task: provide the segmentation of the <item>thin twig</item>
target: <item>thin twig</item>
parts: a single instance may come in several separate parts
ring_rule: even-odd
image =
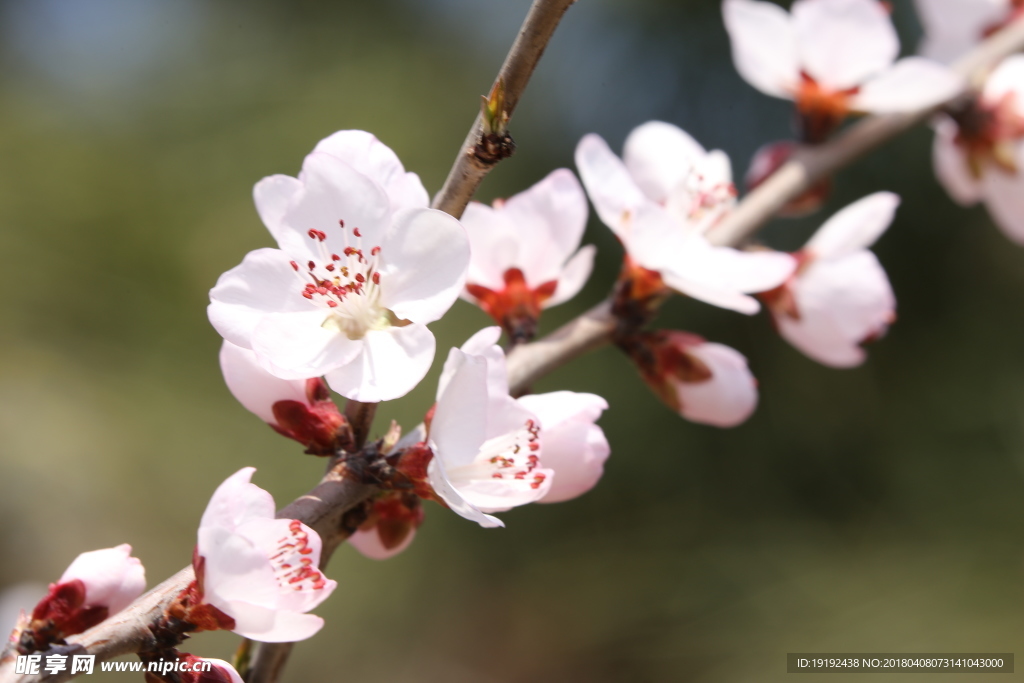
[[[532,74],[561,18],[575,0],[534,0],[527,16],[494,82],[494,86],[504,90],[504,112],[506,119],[510,118]],[[484,129],[482,114],[478,114],[465,140],[442,188],[434,200],[432,206],[459,218],[483,179],[501,158],[483,157],[476,153],[483,140]]]

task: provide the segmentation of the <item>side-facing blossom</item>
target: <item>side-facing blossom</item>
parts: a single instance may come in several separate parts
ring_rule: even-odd
[[[318,568],[322,546],[320,537],[314,530],[297,520],[276,519],[274,502],[271,494],[249,482],[256,468],[247,467],[240,470],[222,483],[213,494],[200,523],[194,563],[197,578],[194,592],[200,603],[191,607],[200,613],[207,604],[219,611],[213,615],[220,627],[226,626],[240,635],[260,642],[292,642],[310,637],[322,627],[323,619],[306,613],[326,599],[336,586],[336,582],[325,578]],[[223,615],[231,621],[226,625]]]
[[[864,198],[842,209],[825,222],[798,254],[801,265],[796,274],[780,288],[764,295],[780,335],[813,360],[834,367],[851,367],[861,364],[867,356],[861,345],[882,336],[895,318],[896,301],[886,274],[875,255],[867,249],[889,228],[900,198],[890,192],[879,192]]]
[[[673,410],[690,421],[721,427],[731,427],[739,425],[751,416],[758,403],[757,383],[750,371],[745,357],[737,351],[725,345],[706,341],[697,335],[680,331],[659,330],[636,334],[620,344],[634,361],[643,379],[660,399]]]
[[[83,631],[96,625],[125,608],[145,590],[145,572],[140,560],[131,556],[131,545],[123,544],[115,547],[82,553],[68,567],[57,582],[50,585],[48,593],[33,609],[28,627],[21,635],[21,647],[27,651],[42,649],[47,645]]]
[[[627,267],[640,268],[645,289],[654,291],[666,287],[714,305],[749,314],[759,311],[758,302],[747,294],[769,290],[781,284],[797,265],[790,255],[766,251],[749,253],[710,244],[705,235],[736,202],[728,158],[720,151],[707,152],[679,127],[656,121],[639,126],[627,137],[622,160],[616,156],[601,137],[590,133],[579,142],[575,158],[583,183],[601,220],[617,235],[627,251]]]
[[[371,403],[403,396],[421,380],[434,357],[435,339],[425,325],[442,317],[463,289],[469,258],[468,238],[458,221],[442,212],[424,208],[426,194],[415,175],[406,173],[394,153],[367,133],[345,130],[326,139],[305,159],[298,178],[281,175],[264,178],[253,189],[258,213],[280,248],[250,251],[240,265],[222,275],[210,293],[209,319],[221,335],[233,344],[253,351],[264,369],[283,380],[324,376],[331,388],[348,398]]]
[[[795,0],[789,13],[774,3],[757,0],[723,0],[723,15],[730,38],[734,63],[741,76],[749,83],[766,94],[795,101],[803,119],[807,142],[820,142],[851,112],[885,113],[906,111],[935,105],[955,96],[962,86],[961,80],[944,65],[919,57],[909,57],[898,60],[899,40],[885,6],[877,0]]]
[[[964,108],[949,115],[941,115],[935,124],[936,134],[933,149],[933,162],[938,179],[953,199],[963,206],[983,202],[995,222],[1011,240],[1024,244],[1024,56],[1016,55],[1003,61],[988,78],[981,93]]]
[[[532,187],[506,200],[497,200],[491,207],[472,201],[467,207],[461,221],[469,236],[471,256],[464,297],[478,305],[514,337],[527,339],[533,336],[541,310],[567,301],[581,290],[592,270],[595,247],[588,245],[580,248],[587,218],[586,196],[572,172],[567,169],[557,169]]]
[[[318,455],[333,455],[345,444],[349,434],[347,422],[330,397],[326,384],[319,377],[302,380],[289,380],[276,377],[262,367],[253,351],[239,347],[225,340],[222,345],[219,358],[225,382],[234,397],[247,409],[256,415],[279,433],[304,445],[308,453]]]
[[[989,35],[1024,14],[1024,4],[1019,0],[914,0],[924,31],[924,35],[918,51],[924,56],[945,63],[950,63],[971,49]]]

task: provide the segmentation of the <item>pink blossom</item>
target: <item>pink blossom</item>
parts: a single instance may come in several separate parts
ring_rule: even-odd
[[[797,265],[790,255],[773,252],[742,252],[730,248],[712,246],[704,236],[736,202],[728,158],[720,151],[707,152],[683,130],[664,122],[650,122],[635,129],[627,139],[623,159],[618,158],[599,135],[585,135],[576,149],[576,162],[585,187],[601,220],[617,235],[627,251],[629,267],[638,267],[651,281],[644,288],[651,290],[666,287],[711,304],[749,314],[759,311],[758,302],[747,294],[773,289],[783,282]]]
[[[319,455],[333,455],[343,446],[348,435],[347,422],[330,397],[329,391],[321,378],[298,380],[279,379],[260,366],[255,352],[237,346],[225,340],[220,351],[220,364],[225,381],[232,394],[243,406],[263,420],[279,433],[303,444],[309,453]]]
[[[253,190],[259,214],[280,248],[251,251],[239,266],[223,274],[210,294],[209,320],[227,341],[254,352],[261,366],[278,378],[296,380],[324,375],[331,388],[348,398],[371,403],[403,396],[421,380],[434,358],[435,340],[425,325],[442,317],[462,291],[469,259],[468,239],[459,222],[442,212],[424,208],[425,194],[415,175],[406,173],[392,151],[364,132],[343,130],[324,141],[305,160],[298,178],[280,175],[262,179]]]
[[[1009,238],[1024,245],[1024,138],[1024,56],[1015,55],[1003,61],[988,78],[981,93],[974,102],[948,116],[944,115],[937,120],[933,154],[934,167],[938,179],[953,199],[963,206],[983,202],[995,222]]]
[[[269,493],[249,482],[255,468],[247,467],[237,472],[222,483],[212,496],[199,526],[195,564],[198,591],[203,604],[214,607],[234,622],[232,630],[242,636],[262,642],[287,642],[305,639],[316,633],[323,625],[322,618],[305,613],[319,605],[336,588],[336,582],[325,578],[318,569],[321,551],[321,539],[315,531],[297,520],[276,519],[274,501]]]
[[[936,105],[953,97],[961,90],[962,82],[952,71],[938,63],[918,57],[899,59],[899,40],[885,8],[879,0],[795,0],[789,13],[774,3],[755,0],[723,0],[723,14],[731,42],[734,63],[741,76],[752,85],[768,95],[794,100],[805,119],[805,133],[810,142],[820,142],[850,112],[886,113],[907,111]]]
[[[1024,6],[1019,0],[914,0],[925,32],[919,51],[922,55],[944,63],[950,63],[968,51],[990,34],[1021,16]]]
[[[849,367],[861,364],[867,357],[861,345],[882,336],[895,318],[895,298],[885,272],[875,256],[868,249],[889,226],[899,203],[898,195],[879,191],[844,208],[824,223],[799,254],[801,265],[794,277],[776,291],[764,295],[781,335],[802,352],[818,362],[835,367]]]
[[[592,269],[595,249],[592,245],[579,248],[587,220],[586,197],[574,175],[567,169],[557,169],[531,188],[506,200],[497,200],[491,208],[475,201],[469,204],[461,220],[468,233],[471,249],[471,258],[464,297],[480,306],[515,337],[532,338],[541,310],[565,302],[577,294],[585,283]]]

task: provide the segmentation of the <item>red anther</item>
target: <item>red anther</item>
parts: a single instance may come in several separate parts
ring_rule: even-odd
[[[308,299],[312,299],[313,298],[312,294],[308,291],[302,291],[302,296]]]
[[[540,449],[540,444],[535,442],[531,442],[529,445],[529,449],[532,451],[536,451]]]
[[[365,278],[361,273],[357,273],[355,276],[356,281],[361,283],[365,282]]]
[[[345,226],[344,220],[340,220],[338,221],[341,228],[344,228]]]
[[[380,253],[381,249],[381,247],[380,246],[376,246],[372,248],[371,253],[372,256],[376,256]]]
[[[326,265],[325,268],[328,271],[334,271],[336,266],[332,263]]]
[[[312,553],[312,549],[308,547],[305,547],[297,551],[301,554],[308,554]]]
[[[297,271],[299,270],[299,266],[297,262],[295,261],[290,261],[290,264],[293,269],[293,270]]]
[[[514,476],[515,480],[520,480],[524,479],[527,472],[523,471],[524,472],[516,472]]]
[[[316,289],[316,292],[321,295],[325,295],[329,292],[326,288],[321,286]]]
[[[343,253],[347,256],[351,256],[356,253],[357,253],[357,250],[353,247],[346,247]]]
[[[332,308],[334,308],[338,306],[337,302],[331,300],[327,300],[327,305]]]
[[[311,272],[314,268],[315,270],[315,262],[311,260],[309,261],[308,262],[308,267]]]
[[[534,421],[532,419],[528,419],[526,423],[527,430],[528,429],[533,429],[534,425]]]
[[[380,274],[375,272],[372,277],[373,284],[378,285],[379,285],[380,281]]]
[[[336,254],[332,254],[331,257],[333,261],[340,261],[342,257]]]
[[[494,473],[493,475],[492,473],[492,478],[498,479],[502,479],[503,477],[504,476],[500,473]]]
[[[326,581],[322,578],[314,581],[312,587],[315,590],[319,590],[325,587]]]
[[[357,227],[353,229],[353,232],[356,237],[361,237],[361,233],[358,227]]]

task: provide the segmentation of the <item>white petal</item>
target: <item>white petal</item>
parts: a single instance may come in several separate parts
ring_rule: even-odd
[[[108,616],[112,616],[132,603],[145,590],[145,572],[140,560],[131,556],[131,545],[123,544],[116,547],[82,553],[68,567],[57,583],[62,583],[74,580],[81,580],[86,588],[85,606],[104,606],[108,607]]]
[[[807,243],[806,248],[822,259],[838,258],[871,246],[885,231],[891,223],[900,202],[899,196],[890,192],[877,192],[848,205],[836,213],[821,226]]]
[[[986,80],[983,92],[983,99],[988,102],[999,103],[1005,95],[1012,93],[1014,97],[1014,104],[1018,115],[1024,116],[1024,55],[1016,54],[1003,60]]]
[[[300,522],[298,534],[304,535],[308,553],[301,553],[294,549],[286,551],[281,548],[281,539],[293,539],[298,535],[291,527],[298,520],[284,519],[253,519],[238,526],[237,534],[249,540],[267,558],[283,552],[291,552],[291,557],[285,555],[276,561],[289,563],[297,566],[304,559],[308,559],[314,569],[319,566],[322,552],[322,540],[315,530]],[[278,609],[303,612],[313,609],[327,599],[336,587],[336,582],[326,578],[322,587],[314,588],[307,582],[302,582],[295,586],[284,584],[276,578],[276,596],[270,604]],[[247,595],[243,599],[261,604],[259,600],[252,600]]]
[[[791,10],[802,65],[805,71],[820,84],[834,90],[843,90],[861,85],[868,78],[885,70],[894,62],[899,53],[899,40],[888,13],[879,0],[795,0]]]
[[[604,464],[610,453],[610,448],[602,430],[594,423],[607,407],[607,402],[598,395],[559,391],[543,394],[524,396],[517,401],[537,416],[542,427],[543,465],[555,471],[550,490],[539,502],[549,503],[565,501],[579,496],[594,487],[602,476]]]
[[[236,624],[235,633],[255,641],[272,643],[281,642],[293,642],[306,639],[316,634],[322,627],[324,623],[323,619],[314,615],[282,610],[276,610],[239,601],[234,601],[220,608],[235,619]]]
[[[257,211],[262,221],[274,238],[279,240],[285,230],[282,221],[289,205],[301,190],[302,184],[298,179],[285,175],[273,175],[262,179],[254,187],[254,199]]]
[[[477,202],[471,202],[466,208],[460,221],[466,231],[470,245],[470,263],[467,276],[467,282],[500,292],[505,287],[504,274],[510,268],[519,267],[528,260],[521,251],[529,247],[517,234],[515,227],[506,212]]]
[[[973,47],[982,40],[984,30],[1006,17],[1009,3],[1005,0],[917,0],[915,4],[924,28],[925,38],[919,51],[924,56],[945,63],[950,63]]]
[[[376,527],[366,531],[358,530],[347,539],[348,544],[369,559],[384,560],[391,558],[405,550],[412,542],[416,533],[416,529],[411,529],[403,541],[393,548],[388,548],[384,546]]]
[[[706,155],[704,148],[688,134],[677,126],[659,121],[650,121],[634,129],[625,140],[623,152],[623,160],[633,179],[648,198],[657,203],[664,204],[673,190],[693,172],[694,168]]]
[[[457,488],[460,496],[470,504],[485,513],[501,512],[516,507],[540,501],[547,495],[556,476],[553,470],[545,468],[536,468],[531,471],[530,477],[539,475],[544,477],[543,482],[536,488],[530,478],[522,479],[476,479],[466,482],[460,482]]]
[[[725,24],[729,34],[734,65],[742,77],[749,83],[766,94],[783,98],[791,98],[799,82],[800,68],[795,32],[789,14],[783,9],[772,3],[753,0],[725,0],[722,7]]]
[[[955,141],[958,128],[956,123],[943,115],[935,124],[935,137],[932,150],[933,165],[937,179],[954,201],[964,206],[972,205],[982,199],[983,191],[981,182],[972,175],[965,152]]]
[[[592,271],[596,248],[593,244],[581,247],[578,252],[567,261],[558,279],[558,284],[554,293],[551,298],[544,302],[543,308],[549,308],[567,301],[574,297],[585,285]]]
[[[404,396],[422,380],[429,368],[434,356],[436,343],[432,334],[425,326],[413,323],[402,327],[393,326],[383,330],[370,330],[362,340],[362,353],[351,362],[326,373],[325,379],[332,389],[347,398],[363,402],[376,402],[390,400]]]
[[[870,251],[862,250],[831,260],[813,262],[793,283],[793,295],[800,317],[797,321],[785,315],[775,315],[780,334],[803,353],[821,363],[834,367],[852,367],[863,362],[865,355],[860,343],[883,332],[892,320],[895,308],[895,298],[884,270]]]
[[[406,172],[398,156],[387,146],[370,133],[358,130],[343,130],[335,133],[319,142],[313,151],[326,153],[338,158],[373,180],[385,189],[395,209],[404,208],[427,208],[430,199],[417,174]]]
[[[707,342],[690,347],[688,351],[706,364],[713,374],[711,379],[698,383],[680,382],[677,386],[677,392],[682,406],[680,414],[688,420],[720,427],[732,427],[744,422],[753,413],[758,401],[757,384],[748,367],[745,357],[736,350],[718,343]]]
[[[353,340],[333,329],[326,329],[323,325],[329,314],[327,309],[315,309],[298,313],[273,313],[263,316],[253,331],[251,339],[252,347],[260,363],[268,372],[282,379],[302,380],[319,376],[352,362],[360,353],[365,340]]]
[[[221,367],[225,382],[234,397],[247,409],[269,424],[277,424],[272,407],[277,401],[287,400],[308,403],[306,392],[306,380],[282,380],[270,374],[260,365],[254,352],[237,346],[225,340],[222,345],[219,357]]]
[[[624,242],[629,239],[629,216],[648,201],[634,181],[624,164],[610,149],[605,141],[597,134],[588,134],[581,139],[576,149],[575,158],[580,177],[601,220]]]
[[[476,457],[479,447],[485,440],[488,407],[487,362],[483,357],[469,355],[458,349],[451,349],[445,369],[449,375],[442,393],[438,395],[436,408],[430,427],[430,440],[436,447],[433,451],[450,466],[458,466],[468,464]]]
[[[461,354],[481,357],[487,368],[488,395],[508,395],[507,377],[504,352],[496,345],[501,335],[501,328],[496,325],[479,330],[457,350],[462,353],[450,353],[444,365],[439,381],[436,396],[438,400],[444,392],[451,378],[462,363]]]
[[[864,84],[858,93],[851,98],[850,105],[853,110],[878,114],[897,113],[932,107],[951,99],[963,91],[964,81],[947,67],[935,62],[918,57],[907,57]]]
[[[218,607],[234,617],[225,607],[234,601],[240,601],[273,609],[277,607],[280,597],[281,588],[266,552],[243,536],[223,527],[201,526],[197,535],[198,541],[197,550],[204,559],[204,590],[203,601]],[[271,521],[264,519],[259,522]]]
[[[464,499],[448,480],[443,463],[436,456],[428,466],[428,479],[433,489],[455,513],[486,528],[504,527],[504,523],[500,519],[484,513]]]
[[[398,212],[381,245],[381,304],[392,311],[400,318],[423,324],[438,320],[453,305],[464,285],[470,257],[469,243],[464,229],[457,220],[442,212],[429,209],[411,209]]]
[[[1011,173],[1001,168],[989,167],[986,171],[983,181],[984,198],[985,204],[993,220],[1006,236],[1018,244],[1024,244],[1024,145],[1019,145],[1017,152],[1017,173]]]
[[[252,331],[265,314],[272,312],[308,311],[311,304],[301,296],[302,287],[298,284],[288,256],[280,250],[265,248],[249,252],[240,265],[222,274],[210,294],[211,303],[208,308],[208,316],[212,325],[224,338],[243,348],[250,348]]]
[[[274,518],[276,509],[272,495],[249,481],[256,469],[252,467],[246,467],[227,478],[215,491],[211,498],[200,522],[200,529],[207,527],[223,527],[231,532],[240,524],[254,518]]]

